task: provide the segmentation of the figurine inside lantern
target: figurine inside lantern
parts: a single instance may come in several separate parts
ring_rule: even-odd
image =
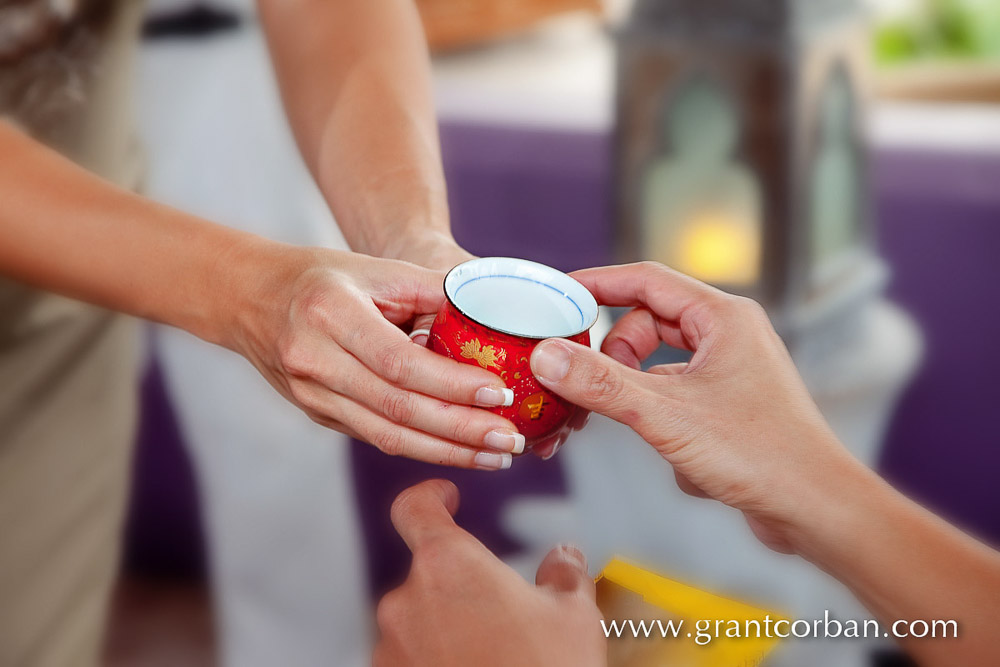
[[[872,248],[872,224],[868,201],[864,131],[867,32],[864,14],[855,2],[830,0],[638,0],[631,20],[619,35],[617,156],[623,260],[654,259],[703,280],[762,301],[782,333],[790,337],[817,320],[832,317],[863,296],[871,296],[882,286],[885,273]]]
[[[706,78],[697,78],[686,84],[671,102],[663,120],[665,150],[651,159],[643,177],[639,215],[644,246],[653,258],[706,281],[736,286],[749,286],[758,280],[760,263],[761,209],[760,187],[752,171],[734,155],[739,132],[733,107],[719,87]]]

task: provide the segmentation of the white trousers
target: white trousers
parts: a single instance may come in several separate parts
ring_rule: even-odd
[[[169,393],[197,471],[207,529],[214,594],[219,617],[224,665],[247,667],[369,664],[371,614],[345,436],[315,425],[278,395],[246,360],[177,330],[157,329],[154,348],[165,374]],[[236,31],[201,39],[162,40],[145,45],[139,62],[139,123],[150,158],[147,190],[151,197],[204,217],[283,241],[342,248],[346,246],[296,150],[281,106],[261,32],[255,23]]]

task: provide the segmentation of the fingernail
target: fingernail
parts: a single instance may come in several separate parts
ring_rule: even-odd
[[[563,345],[557,342],[542,342],[535,350],[530,359],[531,370],[536,377],[551,382],[558,382],[564,378],[568,372],[570,364],[570,351]]]
[[[417,338],[422,337],[425,339],[429,336],[430,330],[426,328],[422,328],[411,331],[409,336],[412,340],[416,340]]]
[[[497,429],[487,433],[484,439],[485,445],[491,448],[520,455],[524,450],[525,444],[525,437],[518,432],[506,429]]]
[[[586,559],[581,549],[575,545],[570,543],[561,543],[557,545],[557,549],[561,550],[565,556],[577,562],[584,571],[588,567]]]
[[[514,393],[512,389],[504,387],[482,387],[477,390],[475,398],[476,404],[482,407],[510,407],[513,403],[514,397]]]
[[[475,454],[474,462],[478,468],[496,470],[501,470],[510,468],[512,461],[512,456],[508,453],[504,453],[500,454],[487,452],[479,452]]]
[[[559,450],[566,440],[566,436],[561,436],[556,442],[549,453],[543,456],[542,459],[544,461],[551,459]]]

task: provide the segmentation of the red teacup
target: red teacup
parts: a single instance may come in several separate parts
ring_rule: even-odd
[[[564,338],[586,345],[590,344],[589,330],[597,319],[598,307],[595,299],[584,286],[566,274],[547,266],[526,260],[500,257],[474,259],[454,267],[445,277],[444,290],[447,298],[431,327],[428,344],[432,350],[463,363],[477,365],[500,376],[515,393],[512,406],[490,409],[512,421],[526,440],[526,448],[540,443],[566,427],[577,408],[540,385],[530,370],[529,360],[534,347],[542,340],[555,337]]]

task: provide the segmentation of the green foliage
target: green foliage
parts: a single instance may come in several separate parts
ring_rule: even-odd
[[[922,11],[876,26],[874,45],[877,62],[887,65],[930,59],[968,60],[1000,60],[1000,0],[924,0]]]

